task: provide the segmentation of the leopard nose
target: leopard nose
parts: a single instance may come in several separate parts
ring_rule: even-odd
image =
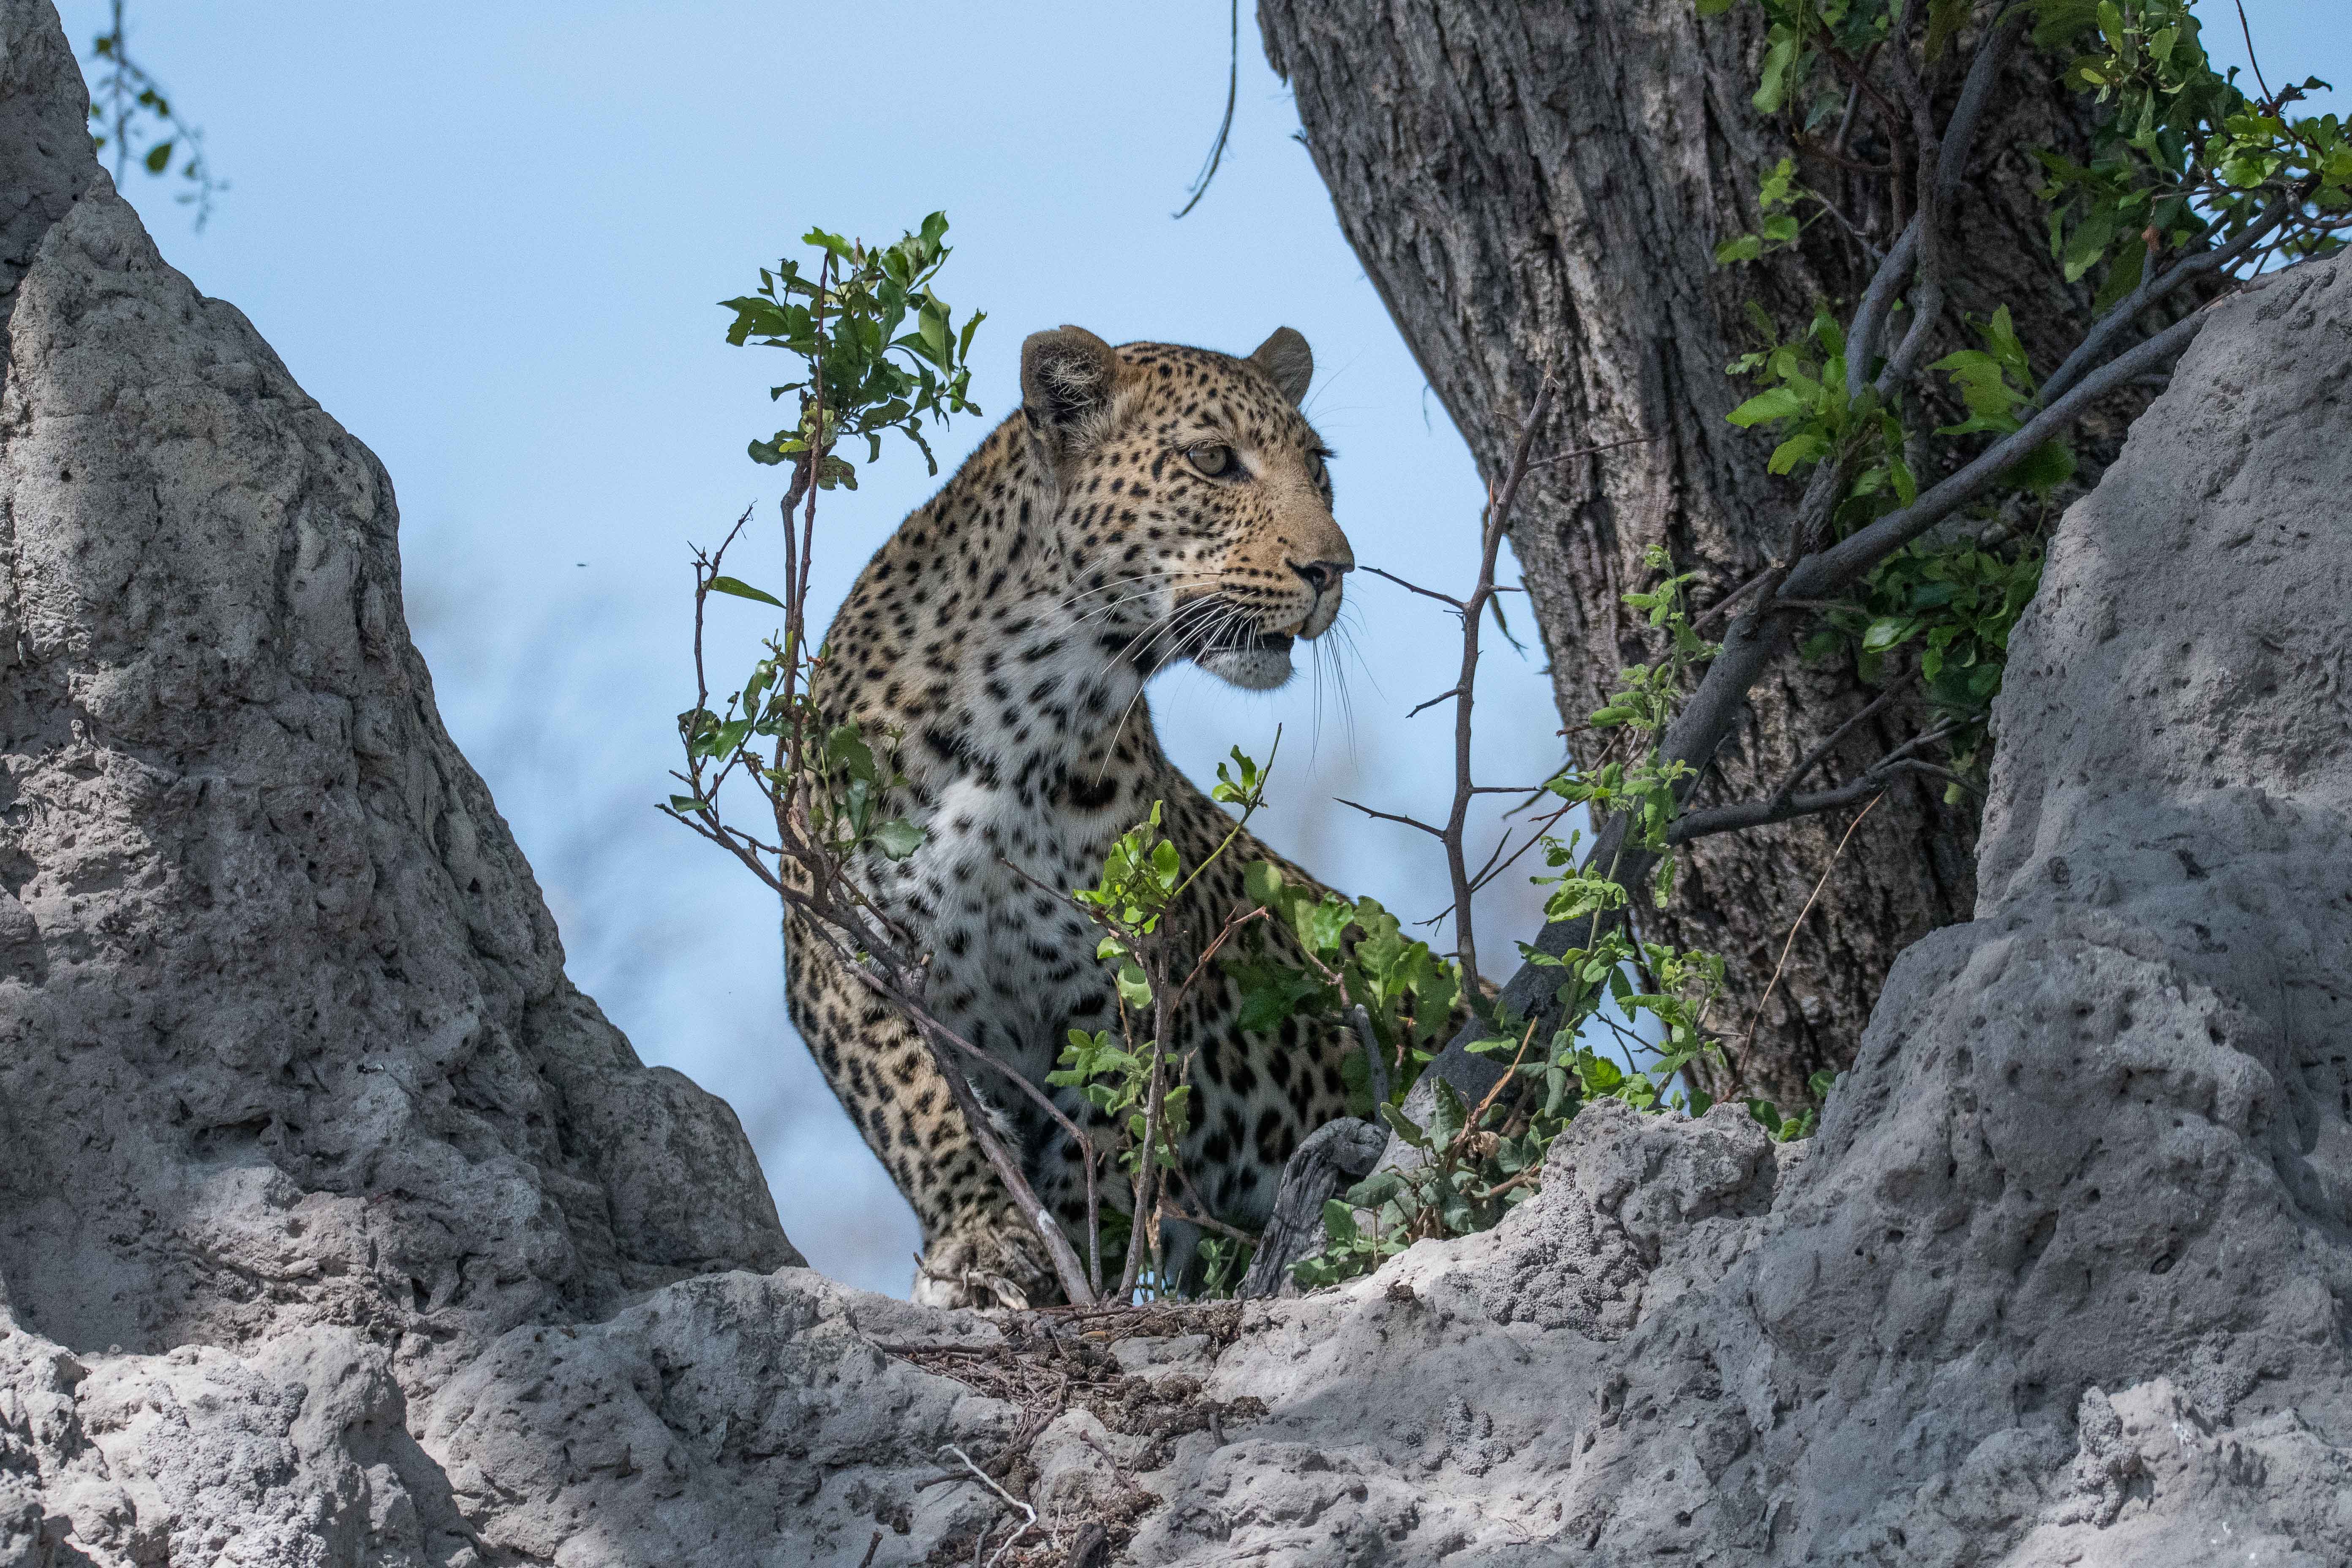
[[[1352,568],[1352,563],[1319,561],[1305,564],[1286,563],[1292,571],[1302,578],[1318,597],[1338,584],[1342,574]]]

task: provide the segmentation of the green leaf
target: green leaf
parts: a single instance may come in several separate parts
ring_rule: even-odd
[[[927,838],[927,831],[901,818],[893,817],[876,826],[871,836],[873,843],[888,858],[894,861],[904,860],[920,847]]]
[[[764,591],[746,584],[731,576],[721,575],[711,578],[708,585],[710,590],[770,605],[779,608],[788,608],[782,600]]]
[[[1360,1235],[1353,1210],[1348,1204],[1337,1198],[1325,1200],[1322,1214],[1324,1228],[1331,1245],[1344,1247],[1357,1242]]]
[[[1727,418],[1737,426],[1747,427],[1769,421],[1797,416],[1808,411],[1808,405],[1795,390],[1785,385],[1769,389],[1748,399],[1734,409]]]
[[[1772,40],[1763,61],[1760,84],[1753,96],[1752,102],[1757,110],[1767,114],[1777,112],[1785,100],[1792,68],[1796,61],[1801,40],[1795,32],[1784,26],[1776,25],[1771,31]]]
[[[1862,642],[1864,652],[1879,652],[1900,644],[1909,637],[1915,628],[1914,624],[1906,620],[1883,616],[1870,626]]]
[[[151,148],[142,160],[144,165],[151,174],[162,174],[168,165],[175,144],[168,140]]]
[[[1768,470],[1776,476],[1789,473],[1800,463],[1818,461],[1830,451],[1830,441],[1818,433],[1803,432],[1790,437],[1776,448],[1768,463]]]
[[[1924,54],[1925,60],[1931,64],[1938,58],[1948,43],[1966,24],[1971,6],[1971,0],[1930,0],[1928,10],[1928,25]]]
[[[2038,494],[2044,493],[2071,479],[2076,470],[2076,458],[2070,447],[2062,440],[2053,439],[2036,446],[2010,470],[2010,478],[2015,483]]]

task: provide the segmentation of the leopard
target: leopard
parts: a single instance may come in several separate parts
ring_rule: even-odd
[[[1020,356],[1021,405],[871,556],[833,619],[809,692],[826,722],[898,738],[897,778],[883,806],[923,830],[919,847],[899,858],[868,847],[850,869],[862,893],[929,954],[925,1007],[987,1058],[966,1079],[1044,1204],[1076,1244],[1087,1215],[1082,1150],[1000,1067],[1051,1096],[1072,1122],[1107,1148],[1108,1119],[1074,1087],[1047,1084],[1070,1031],[1116,1026],[1118,995],[1088,917],[1066,894],[1097,880],[1113,841],[1152,812],[1195,879],[1166,921],[1179,974],[1230,919],[1251,909],[1244,868],[1263,859],[1316,899],[1328,890],[1244,830],[1221,852],[1235,822],[1171,761],[1155,731],[1145,686],[1185,661],[1235,689],[1265,692],[1291,679],[1297,647],[1333,627],[1355,555],[1335,518],[1329,448],[1300,410],[1315,370],[1305,337],[1285,326],[1246,356],[1151,341],[1120,345],[1070,325],[1027,337]],[[989,1163],[912,1024],[848,972],[845,959],[797,916],[786,916],[787,1010],[838,1100],[914,1210],[923,1234],[913,1299],[937,1306],[1031,1306],[1061,1299],[1044,1246]],[[1254,1231],[1269,1215],[1284,1163],[1310,1131],[1349,1112],[1344,1058],[1360,1042],[1339,1018],[1297,1015],[1265,1028],[1244,1027],[1240,984],[1213,964],[1184,995],[1167,1047],[1193,1089],[1180,1153],[1187,1194],[1216,1224]],[[1261,920],[1273,959],[1302,967],[1294,937]],[[1163,1233],[1181,1267],[1200,1232],[1186,1220]],[[1123,1206],[1127,1184],[1104,1174],[1103,1197]]]

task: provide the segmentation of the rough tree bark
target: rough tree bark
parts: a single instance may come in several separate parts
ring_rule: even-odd
[[[1776,556],[1794,489],[1765,472],[1771,440],[1725,420],[1743,395],[1724,367],[1758,342],[1745,302],[1757,298],[1784,324],[1857,292],[1873,259],[1840,223],[1811,224],[1801,247],[1745,268],[1718,268],[1713,247],[1758,224],[1753,197],[1762,173],[1794,150],[1806,183],[1839,197],[1847,220],[1883,247],[1901,225],[1876,182],[1791,144],[1749,104],[1759,33],[1743,11],[1703,23],[1687,4],[1593,0],[1530,6],[1509,0],[1263,0],[1259,17],[1271,64],[1294,85],[1307,142],[1347,235],[1430,381],[1489,476],[1500,468],[1545,374],[1559,376],[1561,415],[1545,444],[1561,450],[1642,434],[1654,441],[1539,470],[1516,512],[1512,535],[1568,724],[1603,704],[1621,667],[1658,657],[1619,595],[1645,584],[1644,549],[1664,542],[1681,569],[1697,569],[1702,609]],[[1791,1101],[1815,1068],[1846,1067],[1891,962],[1911,942],[1971,912],[1974,810],[1945,806],[1938,784],[1896,785],[1858,829],[1801,929],[1742,1061],[1747,1089]],[[1946,330],[2008,300],[2029,344],[2070,345],[2088,293],[2066,288],[2049,261],[2030,145],[2082,146],[2074,108],[2031,59],[2014,64],[1957,222],[1968,274],[1954,288]],[[1673,911],[1642,914],[1644,936],[1723,952],[1729,983],[1717,1022],[1736,1036],[1756,1010],[1800,910],[1852,819],[1851,813],[1715,838],[1690,849]],[[1781,668],[1755,689],[1747,728],[1699,786],[1696,805],[1768,794],[1794,762],[1870,699],[1849,668]],[[1855,730],[1814,782],[1848,775],[1918,731],[1920,713],[1899,701]],[[1850,153],[1883,163],[1889,151],[1864,102]],[[2088,482],[2135,405],[2088,431]],[[1968,57],[1960,50],[1928,86],[1948,105]]]

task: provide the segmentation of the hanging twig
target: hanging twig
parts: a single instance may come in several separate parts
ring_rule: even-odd
[[[1190,189],[1190,197],[1184,206],[1171,216],[1180,221],[1192,211],[1204,195],[1219,166],[1228,141],[1237,102],[1239,50],[1238,38],[1238,0],[1233,0],[1230,12],[1231,52],[1228,98],[1219,129],[1203,168]]]

